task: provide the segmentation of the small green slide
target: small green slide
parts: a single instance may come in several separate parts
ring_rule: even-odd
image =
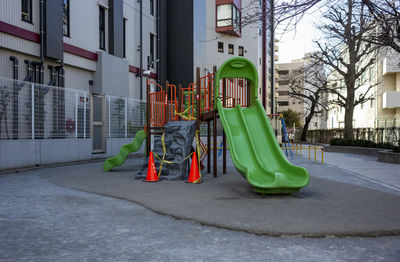
[[[127,157],[130,153],[138,151],[141,147],[143,143],[143,142],[146,138],[146,134],[143,130],[139,130],[136,134],[134,139],[131,143],[123,145],[120,150],[118,154],[113,157],[109,158],[104,162],[103,166],[103,170],[106,172],[110,171],[111,169],[115,167],[120,166],[125,162]]]
[[[226,60],[216,73],[214,87],[215,107],[219,114],[230,148],[231,157],[236,168],[243,177],[252,185],[255,192],[266,194],[288,194],[296,192],[309,183],[309,176],[308,172],[305,168],[292,165],[285,157],[279,145],[264,109],[258,99],[258,74],[256,68],[247,58],[236,57]],[[238,105],[234,108],[224,108],[219,97],[219,81],[224,78],[243,78],[248,80],[250,84],[250,106],[247,108],[243,108]]]

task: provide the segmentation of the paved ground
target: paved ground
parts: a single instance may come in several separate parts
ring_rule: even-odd
[[[104,191],[98,193],[124,197],[114,193],[123,191],[128,195],[138,196],[158,202],[179,195],[183,201],[162,207],[170,201],[162,202],[160,213],[167,213],[189,205],[193,199],[197,199],[197,205],[191,207],[194,214],[211,203],[217,203],[207,215],[219,220],[227,202],[233,225],[240,229],[258,221],[245,221],[256,214],[266,212],[261,218],[267,220],[274,216],[273,227],[293,232],[293,226],[287,217],[300,218],[298,211],[290,212],[299,203],[306,202],[309,207],[309,224],[297,219],[294,224],[314,231],[315,218],[325,219],[329,226],[340,226],[343,231],[358,224],[363,232],[368,234],[385,233],[398,233],[400,192],[396,183],[388,184],[380,174],[388,174],[396,180],[395,170],[382,167],[377,173],[364,171],[359,173],[344,171],[349,163],[353,163],[349,155],[341,155],[340,167],[334,166],[332,157],[330,164],[322,166],[296,156],[292,161],[309,169],[312,175],[310,185],[295,196],[285,196],[262,198],[253,195],[243,179],[232,171],[232,162],[227,165],[231,174],[212,179],[209,175],[205,176],[206,182],[200,185],[190,185],[178,182],[164,182],[149,184],[133,181],[135,159],[131,159],[119,171],[106,174],[101,173],[101,163],[43,169],[0,176],[0,261],[224,261],[398,261],[400,256],[400,236],[362,237],[334,237],[312,238],[290,237],[271,237],[207,226],[158,214],[132,202],[74,190],[65,187],[74,187],[84,191],[93,191],[93,184]],[[206,192],[221,187],[226,189],[208,202],[201,189],[207,188]],[[244,214],[236,211],[238,204],[247,202],[250,207]],[[384,230],[373,227],[382,225],[393,226]],[[195,194],[189,198],[184,197],[187,190]],[[289,210],[285,217],[277,215],[283,210]],[[157,189],[162,186],[171,190],[163,192]],[[348,217],[342,205],[347,205]],[[140,191],[145,185],[147,190]]]
[[[43,170],[34,171],[0,176],[0,261],[179,261],[387,261],[397,261],[400,256],[400,237],[360,238],[356,237],[346,238],[296,238],[259,236],[242,232],[233,231],[200,225],[159,215],[131,202],[63,188],[50,183],[40,177]]]
[[[230,229],[241,230],[252,233],[276,236],[286,235],[317,236],[375,236],[395,234],[400,234],[400,195],[390,194],[383,186],[378,187],[367,181],[361,180],[359,185],[335,181],[331,179],[349,175],[335,168],[317,165],[300,158],[292,160],[299,165],[303,165],[309,170],[311,177],[309,185],[298,193],[287,196],[261,196],[253,192],[250,185],[237,172],[230,164],[228,168],[228,174],[222,175],[216,179],[209,176],[204,177],[205,183],[197,185],[189,184],[179,181],[164,181],[156,183],[146,183],[133,179],[141,159],[130,159],[124,166],[117,168],[112,172],[103,173],[101,163],[97,163],[71,167],[62,167],[51,170],[42,170],[41,176],[60,186],[130,200],[159,213],[194,221],[204,224]]]
[[[384,186],[400,192],[400,164],[378,162],[376,156],[371,156],[356,154],[346,154],[331,152],[324,152],[324,163],[346,171],[346,173],[350,173],[354,176],[359,176],[359,177]],[[317,149],[317,162],[321,163],[321,151]],[[302,154],[303,158],[308,159],[308,150],[302,150]],[[315,153],[312,149],[310,157],[313,162],[314,160]],[[293,151],[295,158],[297,153]],[[308,145],[303,145],[303,147],[308,147]],[[296,151],[300,155],[300,150]],[[315,147],[312,144],[311,147]]]

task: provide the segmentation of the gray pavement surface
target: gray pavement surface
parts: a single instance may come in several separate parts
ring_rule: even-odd
[[[356,237],[334,238],[312,238],[268,237],[210,227],[162,216],[131,202],[78,191],[56,186],[41,177],[44,171],[63,177],[63,168],[52,168],[0,176],[0,261],[178,261],[356,261],[399,261],[400,253],[400,238],[395,236],[391,237],[363,238]],[[79,165],[74,170],[84,178],[85,165]]]
[[[380,184],[386,187],[394,190],[400,192],[400,164],[378,162],[376,156],[372,156],[346,153],[324,152],[324,165],[333,166],[354,176],[356,176],[377,184]],[[321,151],[317,149],[317,163],[321,163]],[[302,157],[308,160],[308,150],[302,150]],[[312,149],[310,157],[312,161],[314,161],[315,153]],[[296,151],[299,157],[300,155],[300,150]],[[296,157],[296,152],[293,151],[295,157]],[[303,145],[303,147],[308,147],[308,145]],[[310,145],[311,147],[315,147],[314,145]]]
[[[146,183],[133,179],[141,162],[139,158],[129,160],[125,165],[117,168],[112,172],[106,173],[102,172],[101,163],[47,169],[41,170],[41,177],[45,178],[59,186],[130,200],[161,214],[223,228],[243,231],[251,233],[278,236],[369,236],[396,235],[400,234],[400,195],[396,195],[397,192],[377,184],[360,179],[353,179],[352,183],[343,183],[342,179],[350,176],[336,168],[315,164],[300,157],[292,160],[295,164],[305,166],[311,174],[310,184],[298,193],[290,195],[266,196],[261,196],[253,192],[250,185],[237,172],[229,162],[228,169],[228,174],[213,178],[208,174],[203,177],[205,182],[197,185],[184,183],[183,181],[164,181],[156,183]]]

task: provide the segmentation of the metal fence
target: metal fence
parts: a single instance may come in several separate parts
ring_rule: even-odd
[[[355,128],[353,131],[354,135],[354,139],[359,140],[368,140],[377,143],[389,143],[396,146],[400,146],[400,127],[396,127],[392,127],[380,128]],[[328,143],[333,138],[344,138],[344,129],[327,129],[325,130],[311,130],[307,132],[307,141],[317,143]]]
[[[107,137],[112,138],[133,137],[139,129],[144,129],[146,122],[146,101],[136,99],[111,96],[106,96],[107,128]]]
[[[89,92],[64,88],[2,78],[0,78],[0,139],[40,139],[63,138],[77,138],[90,137],[90,117],[89,96]]]
[[[4,78],[0,78],[0,140],[11,139],[50,139],[73,138],[91,138],[91,128],[90,95],[87,91],[38,84],[29,82],[20,81]],[[107,137],[117,138],[132,137],[135,135],[136,131],[143,128],[146,122],[146,102],[141,100],[109,96],[105,96],[106,104],[105,108]]]

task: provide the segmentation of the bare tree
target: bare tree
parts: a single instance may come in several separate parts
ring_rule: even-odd
[[[332,85],[329,91],[334,95],[330,102],[339,105],[345,109],[345,129],[344,133],[345,139],[353,140],[353,115],[355,106],[371,99],[370,91],[373,86],[363,79],[367,70],[374,64],[376,49],[370,44],[363,41],[364,37],[372,32],[373,28],[368,10],[362,0],[347,0],[346,4],[335,5],[330,7],[330,11],[324,15],[325,23],[318,28],[324,33],[324,39],[320,41],[316,41],[318,48],[318,55],[312,57],[331,69],[337,77],[336,82],[340,84]]]
[[[398,53],[400,53],[400,1],[390,0],[362,0],[364,4],[368,7],[370,13],[373,18],[373,22],[375,26],[375,31],[368,35],[365,40],[376,45],[381,46],[387,46],[391,47]]]
[[[306,137],[309,125],[314,116],[325,113],[327,110],[327,101],[326,97],[328,84],[327,76],[326,72],[321,64],[309,61],[311,62],[306,62],[305,66],[296,70],[293,70],[289,76],[289,89],[290,87],[289,95],[304,102],[305,106],[305,115],[306,115],[301,137],[301,141],[306,141]]]
[[[244,14],[241,20],[241,25],[244,26],[255,24],[266,19],[269,23],[273,23],[273,28],[278,30],[281,34],[293,30],[308,11],[315,7],[324,8],[329,3],[339,2],[341,0],[260,0],[252,0],[242,7],[242,14]],[[272,16],[274,21],[270,21]]]

